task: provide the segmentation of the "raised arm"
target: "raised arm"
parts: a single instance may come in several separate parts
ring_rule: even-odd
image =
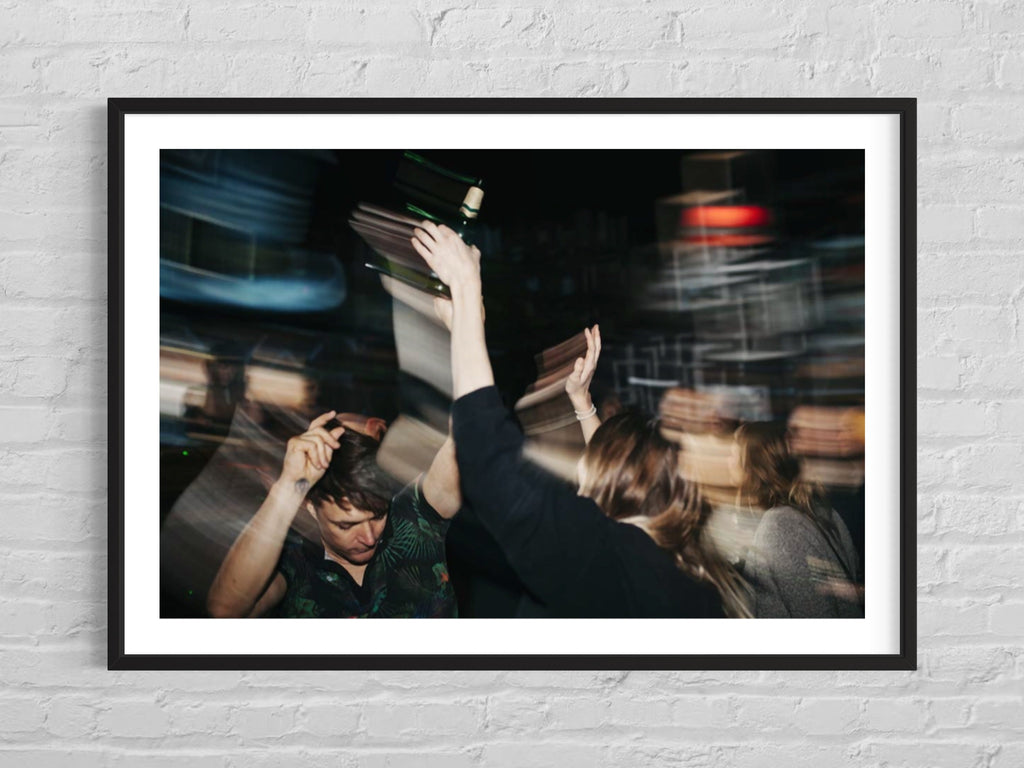
[[[496,391],[485,342],[478,250],[465,245],[453,231],[426,222],[412,243],[428,264],[451,289],[452,302],[438,305],[439,314],[451,313],[453,381],[454,385],[453,430],[461,486],[468,502],[502,548],[512,567],[530,591],[549,605],[558,605],[571,581],[606,551],[609,528],[613,525],[590,500],[579,496],[522,458],[523,438]]]
[[[336,413],[332,411],[321,415],[311,423],[306,433],[289,440],[281,474],[258,511],[242,531],[228,552],[212,584],[207,597],[207,609],[213,617],[244,617],[260,615],[265,612],[283,597],[286,585],[283,576],[275,570],[289,529],[308,491],[325,473],[334,449],[340,447],[337,439],[345,430],[341,426],[328,431],[324,426]]]
[[[451,332],[451,350],[453,381],[453,400],[475,390],[495,384],[485,342],[480,269],[480,250],[465,244],[455,231],[425,220],[412,240],[413,246],[437,275],[450,288],[452,313]]]
[[[599,326],[595,325],[592,329],[584,329],[587,345],[586,356],[576,360],[572,372],[566,381],[565,388],[581,426],[585,442],[589,444],[591,438],[601,423],[590,394],[590,388],[600,354],[601,342]]]
[[[531,593],[551,608],[555,608],[570,595],[580,595],[574,584],[595,563],[609,558],[609,537],[616,524],[605,516],[592,500],[581,496],[523,456],[524,436],[503,404],[496,388],[490,385],[457,399],[453,406],[453,427],[463,491],[467,502],[500,546],[513,570]],[[592,609],[600,614],[600,605]]]
[[[461,509],[463,500],[460,485],[460,480],[453,436],[450,434],[435,456],[423,479],[423,494],[428,504],[444,519],[451,519]]]

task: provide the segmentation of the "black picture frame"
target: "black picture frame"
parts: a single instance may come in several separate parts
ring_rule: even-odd
[[[916,99],[906,98],[796,99],[619,99],[388,99],[112,98],[108,100],[108,292],[109,299],[108,578],[108,668],[112,670],[172,669],[177,670],[491,670],[514,669],[549,670],[916,670]],[[899,458],[901,507],[899,511],[899,652],[894,654],[734,655],[390,655],[168,655],[125,653],[125,442],[125,325],[125,256],[125,178],[125,117],[130,115],[197,114],[435,114],[439,113],[560,114],[709,114],[727,116],[750,114],[890,114],[899,119],[899,399]]]

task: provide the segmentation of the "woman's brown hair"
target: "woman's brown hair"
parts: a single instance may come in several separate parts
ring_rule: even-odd
[[[749,616],[745,588],[742,580],[735,571],[719,554],[704,528],[712,509],[694,484],[684,479],[679,470],[679,447],[661,436],[659,421],[645,418],[633,411],[624,411],[606,420],[593,435],[584,453],[585,481],[579,492],[592,500],[612,519],[638,523],[659,546],[672,554],[678,567],[696,580],[709,582],[718,590],[727,614],[735,616]]]
[[[734,433],[740,449],[743,480],[740,486],[740,493],[758,507],[765,510],[781,506],[788,506],[801,512],[819,526],[827,536],[838,536],[831,522],[822,512],[825,504],[823,495],[819,487],[802,479],[800,464],[790,451],[784,425],[769,422],[751,422],[740,426]]]

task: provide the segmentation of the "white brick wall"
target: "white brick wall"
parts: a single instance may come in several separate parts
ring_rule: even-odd
[[[609,765],[766,766],[1020,766],[1024,764],[1024,345],[1020,327],[1024,286],[1024,4],[1004,1],[723,2],[699,4],[618,0],[516,6],[497,0],[479,6],[432,0],[379,4],[157,0],[13,0],[0,7],[0,682],[0,766],[27,766],[382,766]],[[109,96],[409,96],[903,95],[920,98],[919,422],[920,670],[914,673],[532,673],[108,673],[105,669],[105,98]]]

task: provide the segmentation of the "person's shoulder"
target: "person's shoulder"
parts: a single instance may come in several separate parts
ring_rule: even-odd
[[[628,540],[642,541],[642,539],[651,540],[648,531],[649,518],[638,515],[632,517],[624,518],[617,520],[609,520],[609,526],[612,530],[616,531],[616,535],[621,536]],[[643,534],[639,538],[638,534]]]
[[[420,475],[406,485],[399,491],[394,496],[389,507],[389,514],[394,519],[424,520],[430,523],[441,525],[450,522],[442,518],[439,514],[425,498],[423,490],[423,475]]]
[[[824,506],[822,512],[822,516],[829,521],[840,531],[849,536],[846,525],[838,511],[834,507],[828,506]]]
[[[781,505],[769,509],[764,512],[754,538],[780,540],[784,543],[794,537],[817,536],[817,530],[813,521],[809,519],[805,513],[787,505]]]
[[[277,569],[289,583],[307,576],[311,568],[311,562],[315,562],[319,548],[319,556],[323,558],[323,549],[315,543],[291,531],[285,542],[278,560]]]
[[[671,556],[657,544],[648,531],[649,519],[638,516],[619,520],[613,520],[605,518],[608,535],[607,540],[609,546],[614,550],[620,553],[627,559],[639,556],[660,564],[667,559],[671,563]]]
[[[796,508],[786,505],[780,505],[771,508],[765,511],[762,516],[762,524],[771,524],[775,525],[784,524],[793,524],[801,522],[805,517],[803,513]]]
[[[390,507],[389,511],[393,512],[396,507],[403,507],[410,506],[415,503],[415,499],[418,491],[418,487],[422,480],[422,474],[400,488],[391,498]]]
[[[461,396],[454,401],[452,406],[453,418],[472,415],[472,414],[498,410],[504,410],[504,405],[496,386],[492,385],[482,387]]]

